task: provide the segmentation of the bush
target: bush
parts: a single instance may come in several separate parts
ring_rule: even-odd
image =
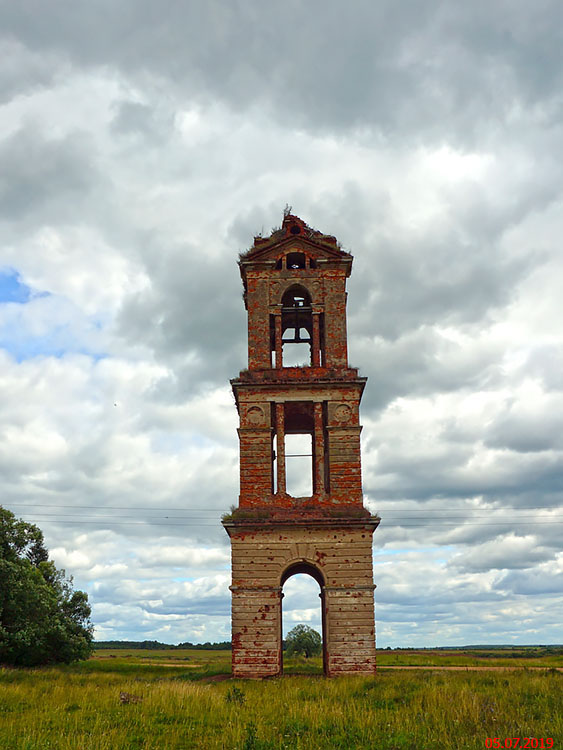
[[[67,578],[64,570],[58,570],[48,556],[41,530],[36,526],[17,519],[11,512],[0,507],[0,664],[19,666],[33,666],[58,662],[68,663],[89,657],[92,647],[93,627],[89,621],[91,611],[85,592],[72,590],[72,578]]]
[[[307,658],[320,654],[322,647],[322,640],[320,634],[316,631],[308,626],[304,625],[297,625],[287,634],[285,642],[288,655],[297,655],[302,654]]]

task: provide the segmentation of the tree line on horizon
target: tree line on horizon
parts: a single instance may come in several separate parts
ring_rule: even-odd
[[[134,641],[116,640],[114,641],[94,641],[93,644],[94,649],[135,649],[158,650],[174,650],[183,649],[206,650],[229,650],[232,648],[231,641],[215,642],[208,642],[197,644],[189,642],[184,642],[177,644],[168,644],[153,640]]]

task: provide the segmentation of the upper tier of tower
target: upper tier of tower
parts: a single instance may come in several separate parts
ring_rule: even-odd
[[[322,369],[328,376],[332,370],[341,373],[348,369],[346,321],[346,280],[352,269],[352,256],[340,248],[335,238],[312,229],[297,216],[286,213],[281,228],[266,238],[256,237],[253,246],[240,257],[239,265],[244,287],[244,300],[248,315],[248,371],[264,371],[263,375],[290,376],[288,369],[298,368],[302,375],[305,368]]]

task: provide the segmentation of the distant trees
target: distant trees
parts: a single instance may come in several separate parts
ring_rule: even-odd
[[[303,655],[307,658],[320,654],[322,649],[322,639],[320,634],[309,626],[300,624],[294,627],[287,635],[285,641],[287,655]]]
[[[158,650],[175,650],[181,649],[202,650],[230,650],[232,646],[230,641],[216,642],[207,642],[199,644],[194,644],[190,642],[183,642],[176,645],[172,644],[168,644],[153,640],[146,640],[142,641],[94,641],[92,646],[96,649],[135,649]]]
[[[181,649],[208,650],[232,650],[232,645],[231,641],[224,641],[222,642],[207,642],[198,644],[194,644],[190,642],[185,642],[179,643],[176,648]]]
[[[85,592],[72,590],[72,578],[67,578],[64,570],[58,570],[49,559],[42,532],[37,526],[18,519],[9,511],[0,506],[0,664],[30,666],[60,662],[66,663],[87,658],[91,652],[93,628],[89,620],[91,611]]]

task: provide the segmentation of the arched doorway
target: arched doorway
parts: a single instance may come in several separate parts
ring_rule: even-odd
[[[281,609],[280,618],[280,673],[283,673],[284,658],[283,649],[283,641],[286,634],[298,622],[286,623],[284,628],[284,619],[283,615],[284,607],[283,600],[285,595],[283,589],[287,581],[295,576],[308,576],[318,584],[319,588],[318,595],[320,599],[320,623],[313,622],[312,626],[316,629],[320,628],[322,640],[323,674],[328,674],[327,651],[326,613],[325,594],[325,581],[322,572],[313,564],[304,561],[300,561],[290,565],[284,572],[281,577],[280,586],[281,590],[280,605]],[[314,596],[313,590],[309,595]]]

